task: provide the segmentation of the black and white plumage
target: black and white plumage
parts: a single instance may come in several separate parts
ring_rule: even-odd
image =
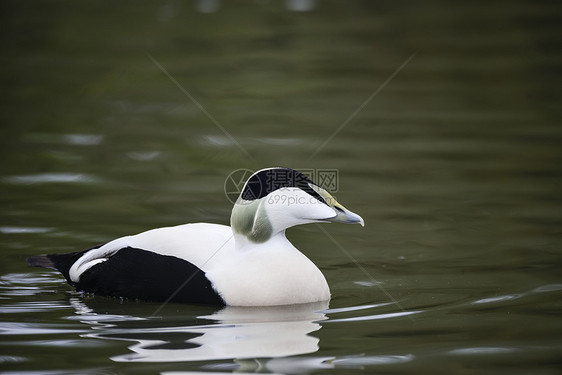
[[[231,226],[205,223],[188,224],[150,230],[136,235],[123,237],[84,251],[64,254],[41,255],[28,258],[28,265],[56,269],[78,290],[100,295],[156,301],[254,306],[283,305],[330,300],[330,291],[325,278],[316,265],[290,243],[285,235],[285,230],[296,225],[318,222],[364,223],[362,218],[344,208],[327,192],[298,171],[286,168],[268,168],[256,172],[249,178],[232,210]]]

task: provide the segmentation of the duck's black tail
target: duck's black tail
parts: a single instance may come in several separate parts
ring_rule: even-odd
[[[69,271],[71,267],[84,253],[89,251],[100,246],[95,247],[84,251],[67,253],[61,254],[52,254],[33,256],[27,258],[27,263],[29,266],[36,267],[48,268],[56,270],[60,272],[71,285],[74,285],[69,275]]]
[[[27,258],[26,260],[28,265],[32,267],[38,267],[49,268],[57,270],[57,268],[53,261],[49,258],[49,255],[39,255],[37,256],[32,256]]]

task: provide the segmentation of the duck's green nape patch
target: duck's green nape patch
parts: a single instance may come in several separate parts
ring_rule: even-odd
[[[237,233],[246,236],[251,241],[255,243],[262,243],[266,241],[271,237],[273,229],[266,212],[262,207],[260,200],[249,202],[243,202],[237,201],[233,208],[231,218],[231,228]]]

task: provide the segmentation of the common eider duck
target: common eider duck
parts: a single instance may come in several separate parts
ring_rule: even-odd
[[[80,291],[97,295],[143,300],[242,306],[265,306],[307,303],[330,300],[330,292],[326,279],[316,265],[286,239],[285,230],[296,225],[319,222],[364,223],[361,217],[343,207],[325,190],[298,171],[286,168],[267,168],[255,172],[246,182],[233,208],[230,220],[231,226],[206,223],[195,223],[155,229],[138,234],[119,238],[102,245],[78,252],[32,256],[26,260],[30,266],[52,268],[59,271],[71,285]]]

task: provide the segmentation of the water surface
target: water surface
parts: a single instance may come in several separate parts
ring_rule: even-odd
[[[3,2],[0,137],[0,370],[6,373],[271,373],[559,373],[561,365],[562,246],[562,130],[560,126],[560,5],[555,2],[476,3],[467,4],[353,1],[342,4],[330,1],[221,3],[217,2],[116,3],[18,2]],[[25,259],[29,255],[80,250],[121,236],[163,226],[200,221],[227,224],[232,206],[224,186],[232,171],[279,165],[310,171],[337,170],[337,185],[330,188],[339,201],[365,218],[366,227],[324,224],[295,227],[287,234],[324,272],[334,296],[328,304],[252,309],[148,303],[89,296],[74,292],[54,271],[26,268]]]

